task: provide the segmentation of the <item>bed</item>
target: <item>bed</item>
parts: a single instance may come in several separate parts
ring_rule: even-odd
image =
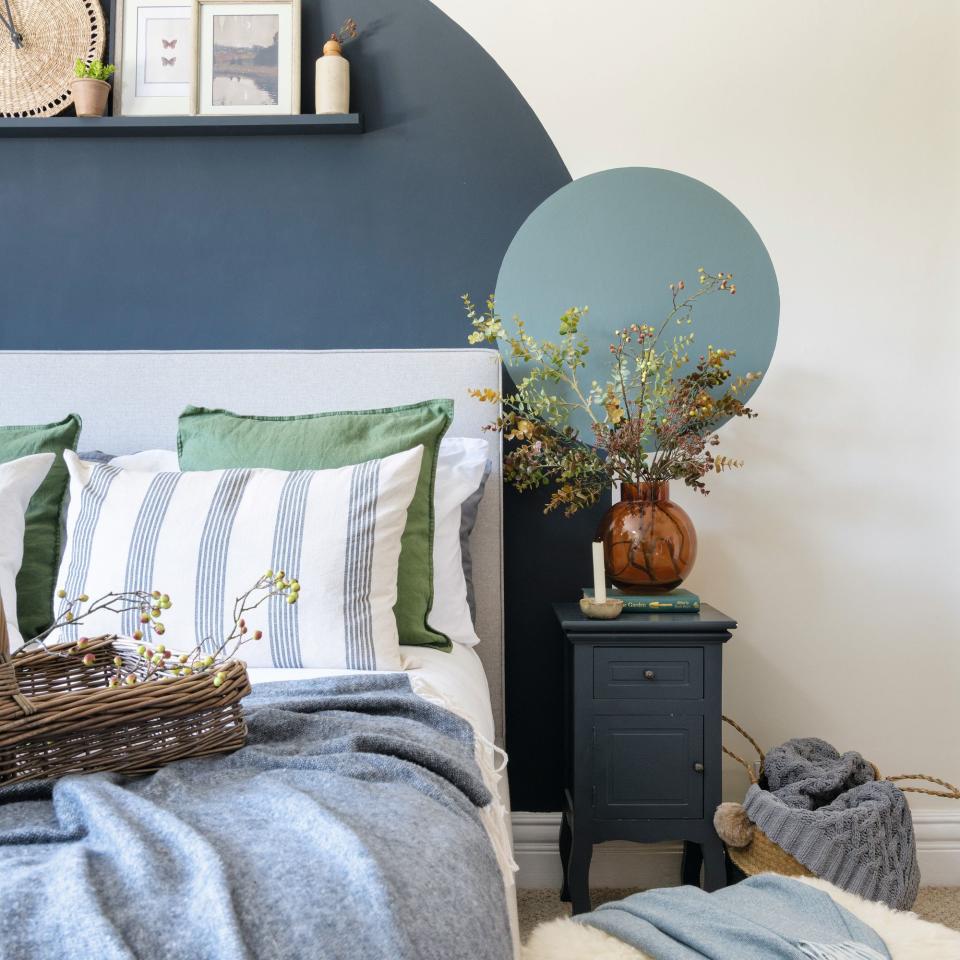
[[[174,447],[177,416],[187,403],[271,415],[390,406],[436,397],[451,397],[456,405],[449,436],[487,438],[493,471],[486,488],[471,541],[479,643],[474,649],[455,644],[451,654],[427,648],[402,648],[405,670],[415,694],[467,720],[475,733],[477,758],[484,781],[494,799],[480,814],[501,871],[514,950],[518,943],[507,781],[504,771],[503,642],[501,495],[499,436],[482,431],[491,411],[468,396],[468,388],[500,389],[500,362],[496,351],[467,349],[428,350],[310,351],[0,352],[0,378],[4,384],[3,423],[37,423],[60,418],[68,411],[80,412],[84,420],[82,447],[122,454],[150,448]],[[261,669],[250,671],[256,691],[276,681],[343,674],[349,671]]]

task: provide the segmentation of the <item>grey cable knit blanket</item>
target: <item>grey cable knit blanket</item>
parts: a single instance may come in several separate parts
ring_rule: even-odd
[[[904,793],[890,782],[874,780],[873,768],[855,751],[841,755],[832,745],[814,737],[791,740],[765,754],[763,787],[755,785],[749,789],[743,805],[748,816],[771,839],[812,872],[846,890],[897,909],[910,909],[916,897],[920,879],[911,814]]]
[[[475,760],[473,731],[465,721],[413,694],[405,674],[368,674],[263,685],[245,701],[249,727],[248,745],[231,755],[178,762],[142,779],[102,773],[10,787],[0,791],[0,955],[5,960],[355,960],[451,960],[455,958],[506,960],[512,951],[502,874],[476,808],[490,801]]]

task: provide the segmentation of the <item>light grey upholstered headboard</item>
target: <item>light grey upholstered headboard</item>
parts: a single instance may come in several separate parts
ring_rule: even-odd
[[[497,351],[480,349],[423,349],[415,350],[303,351],[135,351],[43,352],[0,351],[0,425],[51,422],[73,411],[83,418],[80,448],[122,454],[150,448],[175,449],[178,415],[187,404],[226,408],[242,413],[277,415],[390,406],[443,397],[454,399],[455,415],[449,436],[486,437],[493,466],[472,539],[472,550],[480,642],[478,649],[490,687],[498,740],[503,741],[503,649],[501,460],[498,434],[481,432],[492,408],[469,397],[468,388],[501,388],[501,366]]]

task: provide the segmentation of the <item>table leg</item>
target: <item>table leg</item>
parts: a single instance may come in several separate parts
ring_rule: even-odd
[[[561,817],[559,840],[559,847],[563,876],[560,898],[562,902],[569,902],[570,898],[568,878],[569,872],[569,863],[572,844],[572,834],[568,816],[565,812]]]
[[[700,887],[700,873],[703,862],[703,853],[700,845],[692,841],[683,841],[683,853],[681,869],[681,884]]]
[[[726,872],[725,853],[723,844],[719,837],[712,837],[704,842],[701,847],[704,860],[704,888],[708,893],[722,888],[726,885]]]
[[[588,913],[592,908],[589,886],[589,873],[593,847],[590,834],[577,826],[575,820],[572,827],[572,841],[568,864],[568,890],[572,906],[572,914]]]

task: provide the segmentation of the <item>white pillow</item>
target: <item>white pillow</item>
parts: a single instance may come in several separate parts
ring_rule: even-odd
[[[433,555],[434,579],[434,601],[427,621],[432,628],[445,634],[455,642],[472,646],[479,642],[469,608],[462,558],[461,539],[461,509],[463,504],[480,486],[484,477],[488,455],[487,440],[470,438],[444,438],[441,443],[438,460],[434,494],[435,520]]]
[[[109,460],[110,464],[126,470],[143,470],[157,472],[179,472],[180,468],[177,453],[173,450],[156,449],[140,451],[132,454],[116,456]]]
[[[428,618],[429,625],[459,643],[472,646],[479,642],[470,611],[462,554],[461,509],[465,501],[479,489],[484,477],[489,453],[487,441],[481,438],[444,437],[441,442],[436,474],[434,499],[435,523],[433,556],[434,578],[434,602]],[[169,450],[146,450],[111,459],[110,463],[128,470],[179,471],[177,452]]]
[[[261,468],[188,472],[132,470],[82,461],[69,451],[64,455],[71,477],[66,546],[57,583],[73,598],[84,592],[94,599],[114,590],[157,589],[171,595],[172,607],[164,612],[165,642],[172,649],[189,650],[199,638],[219,643],[229,629],[234,600],[269,567],[298,578],[303,589],[295,606],[278,597],[247,617],[251,630],[262,629],[264,640],[246,644],[239,655],[252,666],[306,668],[401,669],[399,642],[394,614],[400,541],[418,478],[423,450],[422,446],[386,458],[340,469],[286,472]],[[122,617],[103,611],[82,623],[64,626],[62,640],[74,640],[79,634],[130,633],[138,626],[133,612]]]
[[[30,500],[45,478],[55,459],[55,453],[39,453],[0,464],[0,590],[11,652],[24,644],[18,627],[17,611],[16,579],[22,562],[24,545],[25,514]]]

